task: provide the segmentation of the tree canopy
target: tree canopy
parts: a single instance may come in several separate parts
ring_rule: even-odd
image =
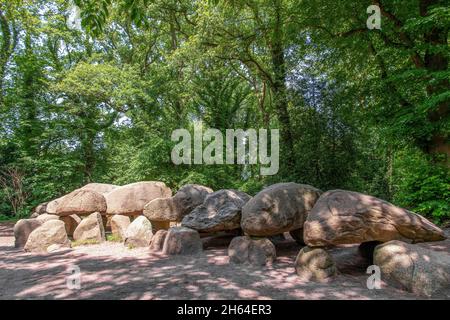
[[[33,207],[92,181],[123,184],[140,180],[162,180],[175,189],[187,183],[205,184],[215,189],[236,188],[253,194],[273,182],[292,181],[309,184],[324,190],[340,188],[369,193],[410,209],[441,223],[450,218],[450,184],[449,105],[450,97],[449,44],[450,8],[444,0],[345,0],[332,2],[325,0],[154,0],[0,0],[0,216],[27,215]],[[280,171],[274,176],[260,176],[259,164],[235,165],[176,165],[169,159],[174,142],[170,138],[173,130],[183,127],[191,131],[200,120],[205,128],[228,129],[280,129]],[[379,6],[381,17],[381,29],[369,29],[366,24],[369,5]]]

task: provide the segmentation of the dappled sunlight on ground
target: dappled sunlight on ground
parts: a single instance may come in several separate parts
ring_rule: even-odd
[[[409,293],[382,285],[382,290],[369,290],[366,286],[367,275],[365,273],[368,263],[358,255],[356,246],[345,246],[330,250],[341,274],[327,283],[304,282],[295,275],[294,260],[301,247],[291,240],[282,241],[277,243],[278,258],[272,266],[262,268],[229,264],[226,243],[209,247],[200,256],[167,256],[157,252],[150,252],[147,248],[129,249],[118,243],[109,243],[87,246],[80,246],[70,250],[64,250],[47,254],[36,254],[26,253],[13,247],[14,239],[12,232],[12,224],[0,224],[0,299],[168,299],[388,299],[392,298],[405,299],[413,299],[417,297]],[[68,266],[76,264],[81,270],[81,290],[67,289],[66,280],[69,275]],[[421,244],[430,248],[449,251],[450,240],[437,243]]]

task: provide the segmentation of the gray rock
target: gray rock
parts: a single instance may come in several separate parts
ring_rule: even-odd
[[[291,230],[289,233],[294,240],[299,244],[304,246],[305,244],[303,234],[304,231],[303,228],[299,228],[301,229]]]
[[[182,187],[173,197],[167,198],[159,198],[151,201],[144,207],[144,215],[151,221],[181,221],[186,214],[190,213],[195,208],[203,203],[208,194],[212,193],[213,190],[204,186],[192,184],[189,184]]]
[[[307,216],[312,209],[320,195],[321,191],[311,186],[293,183],[280,183],[268,187],[262,190],[249,201],[245,205],[242,209],[242,215],[241,226],[245,234],[253,236],[270,236],[297,229],[302,228]]]
[[[196,255],[201,253],[203,249],[202,243],[198,232],[192,229],[184,227],[171,227],[166,236],[163,247],[163,253],[167,255]]]
[[[423,217],[371,196],[349,191],[333,190],[323,194],[317,202],[304,224],[304,240],[310,246],[323,246],[359,243],[373,241],[386,242],[392,240],[408,240],[416,242],[445,240],[445,236],[442,230]]]
[[[247,193],[234,190],[220,190],[208,195],[202,205],[198,206],[189,214],[184,217],[181,225],[201,232],[214,232],[232,230],[240,228],[241,212],[242,208],[251,198]]]
[[[295,268],[298,275],[304,280],[320,281],[325,281],[329,279],[337,274],[337,269],[333,260],[326,250],[319,248],[315,248],[305,247],[300,250],[295,261]]]
[[[247,236],[242,236],[240,237],[235,237],[231,242],[228,248],[228,254],[230,263],[241,264],[249,264],[257,266],[271,265],[275,261],[276,257],[276,250],[274,244],[270,240],[266,238],[254,240]]]
[[[439,292],[450,288],[450,255],[446,252],[438,252],[415,245],[395,240],[376,246],[374,253],[374,264],[380,267],[381,273],[381,279],[395,286],[400,286],[418,295],[430,297]]]

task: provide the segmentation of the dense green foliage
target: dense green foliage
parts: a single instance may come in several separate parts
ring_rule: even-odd
[[[368,193],[408,208],[442,223],[450,218],[449,127],[450,73],[448,68],[450,8],[441,0],[330,1],[326,0],[244,0],[240,1],[176,0],[75,0],[81,11],[81,26],[67,24],[73,14],[73,3],[65,0],[0,0],[0,217],[26,215],[38,204],[66,193],[90,181],[123,184],[143,180],[161,180],[175,189],[186,183],[204,184],[214,188],[236,188],[254,194],[266,185],[284,180],[310,184],[325,190],[339,188]],[[174,165],[169,157],[172,149],[171,132],[178,128],[192,129],[200,120],[205,128],[216,128],[224,132],[228,128],[279,128],[281,133],[280,172],[273,176],[260,176],[258,165]],[[381,7],[381,31],[366,28],[367,7],[372,4]]]

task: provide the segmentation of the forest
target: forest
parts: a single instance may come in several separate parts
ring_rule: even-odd
[[[322,190],[345,189],[373,195],[418,213],[441,225],[450,222],[450,181],[449,106],[450,96],[449,45],[450,7],[445,0],[233,0],[0,0],[0,220],[16,219],[29,215],[37,205],[65,194],[90,182],[122,185],[138,181],[162,181],[175,190],[188,183],[198,183],[215,189],[234,188],[253,195],[269,184],[289,181],[311,185]],[[192,131],[199,122],[206,129],[280,129],[280,170],[274,175],[261,175],[260,164],[173,164],[170,153],[177,142],[171,140],[172,131],[182,128]],[[367,28],[371,4],[379,8],[380,28]]]

